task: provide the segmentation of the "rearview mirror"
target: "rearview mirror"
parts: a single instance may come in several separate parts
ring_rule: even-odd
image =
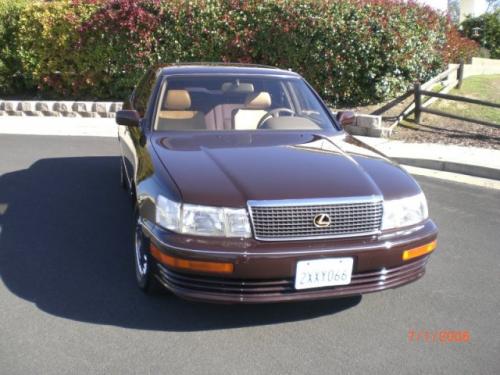
[[[354,112],[350,111],[340,111],[339,113],[338,111],[336,118],[339,123],[343,128],[347,125],[353,125],[355,121],[355,116]]]
[[[116,122],[118,125],[122,125],[130,127],[139,127],[140,117],[137,111],[133,110],[121,110],[116,113]]]
[[[224,93],[252,93],[254,92],[254,88],[253,84],[249,83],[231,82],[226,82],[222,84],[221,89]]]

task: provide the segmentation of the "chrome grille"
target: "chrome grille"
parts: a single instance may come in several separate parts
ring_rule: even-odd
[[[252,201],[248,202],[252,222],[256,238],[263,240],[292,240],[316,238],[328,238],[372,235],[379,232],[381,225],[383,208],[381,198],[372,197],[352,199],[313,200],[277,201]],[[314,223],[315,217],[320,214],[327,214],[332,222],[328,227],[317,227]]]

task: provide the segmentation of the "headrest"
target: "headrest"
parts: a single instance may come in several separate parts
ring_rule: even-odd
[[[245,107],[251,109],[266,109],[270,107],[271,105],[271,98],[269,93],[267,92],[261,92],[257,93],[254,93],[247,96],[245,103]]]
[[[189,92],[186,90],[168,90],[165,101],[165,108],[168,110],[186,110],[190,108],[191,104],[191,100]]]

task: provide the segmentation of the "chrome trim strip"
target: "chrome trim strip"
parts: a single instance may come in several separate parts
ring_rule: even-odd
[[[327,205],[359,203],[375,203],[383,201],[383,197],[378,195],[369,195],[371,196],[348,197],[326,198],[317,198],[295,199],[273,200],[251,200],[247,201],[247,206],[264,207],[269,207],[296,206],[321,205]]]
[[[255,235],[255,239],[268,242],[285,241],[289,242],[289,241],[312,240],[329,239],[352,238],[375,236],[380,235],[381,232],[378,229],[377,231],[367,232],[363,232],[352,234],[333,235],[317,236],[292,237],[260,237]]]
[[[252,256],[285,255],[283,256],[294,255],[304,255],[330,253],[361,250],[353,247],[339,247],[335,246],[335,248],[312,250],[310,249],[305,250],[289,251],[284,251],[260,252],[241,250],[243,251],[228,251],[204,250],[185,248],[171,245],[166,243],[153,233],[153,232],[145,222],[144,220],[140,220],[142,225],[149,235],[162,245],[175,251],[188,253],[192,253],[206,255],[211,255]],[[371,245],[364,245],[362,250],[374,250],[384,248],[388,250],[395,247],[411,242],[419,241],[430,236],[425,236],[397,241],[392,243],[387,240]],[[425,225],[420,225],[414,229],[407,232],[415,232],[424,228]],[[401,232],[394,233],[388,236],[394,237],[394,235],[401,234]]]
[[[183,78],[188,77],[209,77],[213,76],[220,77],[240,77],[245,78],[249,77],[268,78],[282,78],[287,79],[304,80],[298,73],[292,72],[284,72],[274,71],[270,68],[269,73],[257,72],[251,73],[253,72],[233,72],[229,73],[223,72],[216,73],[212,72],[207,73],[193,72],[177,73],[173,72],[167,73],[161,73],[161,77],[179,77]]]
[[[202,250],[196,249],[189,249],[171,245],[166,243],[155,235],[148,227],[143,225],[143,227],[148,233],[153,238],[162,245],[175,251],[190,253],[203,254],[209,255],[254,256],[283,255],[285,256],[290,255],[306,255],[310,254],[333,253],[347,251],[355,251],[355,248],[346,248],[348,247],[326,249],[314,250],[282,251],[284,252],[277,251],[271,252],[251,252],[244,250],[239,252],[233,251]],[[384,243],[379,243],[362,249],[365,250],[377,249],[383,247],[389,249],[393,246],[388,246],[388,242]]]

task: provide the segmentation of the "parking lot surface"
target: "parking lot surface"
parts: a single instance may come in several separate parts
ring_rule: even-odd
[[[134,373],[169,374],[309,374],[361,373],[380,374],[500,374],[500,191],[418,177],[429,201],[430,212],[440,229],[438,249],[431,259],[423,279],[401,288],[354,298],[307,303],[249,306],[196,304],[167,295],[148,297],[135,286],[131,239],[131,208],[129,198],[119,185],[119,148],[114,138],[1,135],[0,144],[0,374]],[[425,338],[425,333],[438,334],[443,331],[466,331],[470,336],[468,343],[449,343]],[[414,334],[424,335],[417,341]]]

